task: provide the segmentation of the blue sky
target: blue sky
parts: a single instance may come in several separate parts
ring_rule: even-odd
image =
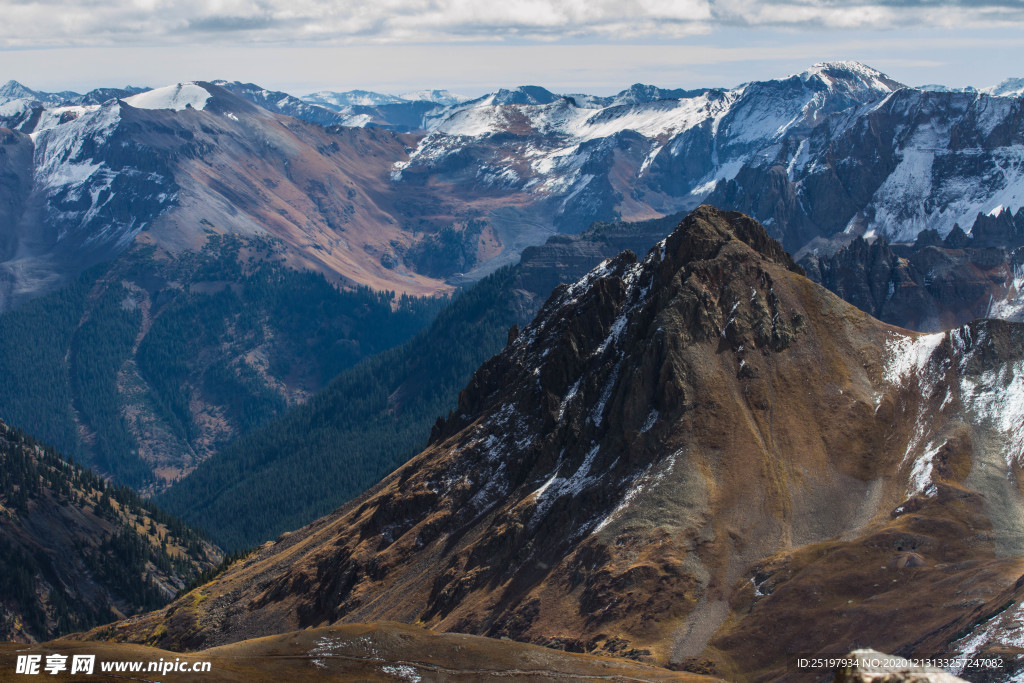
[[[730,86],[749,80],[786,76],[821,60],[852,59],[867,63],[906,83],[989,86],[1009,77],[1024,77],[1024,0],[504,0],[495,3],[472,0],[53,0],[0,0],[5,22],[0,28],[0,81],[12,78],[38,89],[55,90],[131,84],[157,86],[179,81],[220,78],[247,81],[301,95],[319,89],[368,89],[394,93],[438,86],[473,96],[503,86],[538,84],[560,92],[613,93],[637,81],[668,87]]]

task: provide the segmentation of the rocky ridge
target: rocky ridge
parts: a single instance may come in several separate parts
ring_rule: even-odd
[[[1024,209],[1015,214],[1006,210],[994,216],[979,215],[967,235],[958,225],[943,240],[935,230],[923,230],[913,244],[891,244],[882,237],[870,241],[857,237],[847,246],[832,254],[817,254],[807,249],[799,261],[811,278],[827,287],[844,299],[883,321],[914,330],[932,332],[956,327],[982,317],[1024,321]]]

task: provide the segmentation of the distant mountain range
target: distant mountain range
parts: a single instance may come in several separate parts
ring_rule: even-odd
[[[114,257],[134,244],[146,243],[174,253],[199,247],[207,231],[280,239],[289,262],[347,282],[417,294],[445,291],[492,271],[556,232],[576,233],[596,220],[640,220],[691,209],[704,200],[758,217],[793,253],[807,247],[829,254],[859,235],[911,243],[926,228],[945,236],[958,224],[967,233],[979,214],[1019,210],[1023,202],[1021,104],[1010,83],[987,94],[915,90],[855,61],[820,64],[794,76],[727,89],[669,90],[637,84],[611,97],[558,95],[536,85],[502,90],[464,102],[442,92],[403,98],[361,92],[316,94],[319,104],[249,84],[225,82],[180,84],[141,93],[129,88],[97,105],[73,93],[41,94],[8,82],[0,109],[0,125],[6,126],[0,195],[0,252],[5,306],[59,285],[86,265]]]
[[[248,433],[325,387],[333,375],[368,356],[405,341],[427,324],[441,302],[412,303],[386,316],[376,295],[338,296],[331,286],[429,294],[471,284],[560,232],[576,234],[595,220],[668,216],[704,200],[758,216],[814,279],[886,322],[931,332],[988,315],[1014,320],[1024,317],[1024,250],[1022,98],[910,89],[859,63],[828,63],[788,78],[747,84],[730,90],[671,91],[637,84],[612,97],[560,96],[538,87],[513,88],[450,106],[426,101],[376,104],[380,116],[423,111],[430,132],[404,133],[379,127],[346,127],[341,113],[248,83],[186,83],[153,90],[127,89],[100,104],[67,104],[79,95],[38,93],[9,82],[0,140],[0,301],[6,309],[60,288],[27,313],[0,318],[5,337],[0,415],[117,479],[156,493],[221,449]],[[602,246],[557,236],[544,252],[561,258],[542,279],[507,281],[494,296],[511,297],[475,349],[450,367],[434,355],[445,389],[426,400],[419,380],[403,384],[419,426],[446,409],[471,371],[498,348],[509,325],[527,323],[550,288],[628,245],[640,253],[660,238],[639,227],[635,235]],[[234,543],[247,542],[321,514],[410,455],[427,433],[422,426],[365,448],[380,457],[335,490],[324,491],[279,519],[221,532]],[[211,497],[219,466],[213,463],[167,502],[179,513],[230,526],[230,517]],[[264,468],[242,468],[234,482],[243,501],[259,477],[272,477],[288,454],[273,445]],[[182,325],[198,331],[191,349],[174,341]],[[372,418],[386,421],[396,378]],[[305,293],[304,305],[281,308],[293,286]],[[53,348],[24,341],[52,330]],[[323,282],[294,277],[303,268],[318,270]],[[444,335],[411,348],[432,348]],[[358,332],[372,318],[374,334]],[[317,340],[302,344],[302,329]]]
[[[982,88],[976,88],[969,86],[961,88],[954,88],[937,84],[921,85],[918,89],[925,91],[979,93],[995,96],[1018,97],[1024,95],[1024,78],[1008,78],[996,85]]]

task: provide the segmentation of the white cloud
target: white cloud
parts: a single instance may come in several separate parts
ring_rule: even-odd
[[[708,0],[508,0],[484,3],[477,0],[352,0],[344,3],[331,0],[110,0],[102,3],[91,0],[4,0],[4,21],[0,28],[0,47],[68,46],[192,42],[214,33],[223,41],[283,43],[312,40],[338,43],[408,41],[542,39],[582,36],[627,37],[634,35],[674,36],[705,32],[711,9]]]
[[[1019,25],[1024,22],[1024,10],[1018,0],[881,0],[842,2],[835,0],[502,0],[495,2],[473,0],[184,0],[0,0],[4,21],[0,26],[0,48],[201,43],[212,39],[229,44],[319,42],[327,44],[482,41],[486,42],[557,41],[568,39],[630,40],[647,37],[656,39],[708,33],[717,26],[770,26],[800,28],[889,28],[905,26],[967,27]]]
[[[785,26],[803,28],[821,27],[837,29],[887,29],[911,27],[966,28],[1003,27],[1024,24],[1024,8],[1014,0],[881,0],[842,2],[835,0],[713,0],[713,15],[715,23],[750,26]]]

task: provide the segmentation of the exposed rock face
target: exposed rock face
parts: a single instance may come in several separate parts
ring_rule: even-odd
[[[891,245],[882,237],[869,244],[858,237],[848,246],[829,256],[806,255],[799,260],[811,278],[827,287],[845,300],[885,322],[920,331],[936,331],[958,326],[984,316],[1019,321],[1024,319],[1024,220],[1023,209],[1014,216],[1005,211],[998,217],[979,216],[972,229],[970,239],[959,228],[942,240],[934,229],[923,231],[913,245]]]
[[[306,626],[387,618],[586,651],[630,656],[735,678],[774,677],[789,671],[795,654],[845,653],[858,641],[902,653],[961,617],[971,600],[991,600],[1024,573],[1021,523],[1024,501],[1016,482],[1023,452],[1024,327],[998,321],[976,323],[948,333],[921,336],[880,323],[811,282],[758,223],[744,216],[701,206],[642,260],[628,252],[605,262],[577,283],[557,288],[536,318],[503,352],[483,365],[460,396],[458,409],[436,427],[428,448],[376,487],[328,517],[262,548],[202,590],[202,601],[186,597],[165,610],[117,628],[116,638],[190,649]]]
[[[813,239],[865,234],[882,236],[893,242],[912,242],[923,229],[935,229],[945,238],[958,225],[969,226],[981,214],[1020,208],[1022,175],[1015,169],[1003,173],[1004,159],[1017,158],[1024,142],[1021,114],[1024,100],[965,93],[936,93],[904,88],[859,111],[850,110],[828,118],[804,137],[791,133],[775,147],[745,163],[733,178],[720,182],[704,201],[745,212],[759,219],[790,249],[798,250]]]

